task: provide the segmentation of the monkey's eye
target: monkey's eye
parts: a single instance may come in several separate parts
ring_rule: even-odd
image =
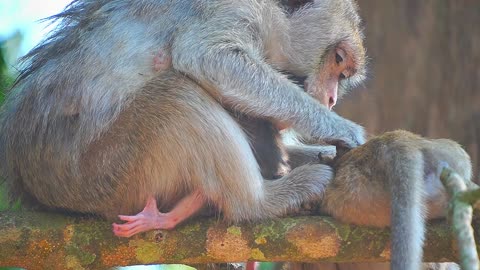
[[[344,73],[340,73],[339,78],[341,80],[345,79],[346,77]]]
[[[343,62],[343,58],[340,54],[336,53],[335,58],[337,64],[341,64],[339,63]]]

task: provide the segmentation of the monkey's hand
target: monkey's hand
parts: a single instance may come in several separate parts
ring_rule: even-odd
[[[327,144],[334,145],[338,148],[346,149],[350,149],[356,147],[365,143],[365,131],[363,127],[332,112],[330,117],[323,116],[325,117],[320,118],[323,123],[319,126],[324,127],[316,133],[312,134],[314,138],[325,141]]]

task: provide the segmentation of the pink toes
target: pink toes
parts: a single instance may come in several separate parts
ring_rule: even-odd
[[[158,209],[156,199],[152,196],[149,197],[143,210],[136,215],[131,216],[123,215],[118,216],[120,220],[125,221],[125,223],[121,224],[112,223],[114,235],[121,237],[129,237],[138,233],[156,229],[173,229],[176,225],[195,214],[198,210],[204,206],[206,201],[200,190],[196,190],[180,200],[170,212],[166,213],[161,213]]]
[[[150,230],[159,229],[171,229],[175,227],[176,223],[175,218],[168,213],[163,213],[159,212],[156,204],[156,200],[151,196],[147,201],[146,205],[142,212],[132,216],[122,215],[118,215],[119,219],[127,223],[120,224],[114,223],[112,224],[113,232],[116,236],[123,237],[129,237],[134,235],[138,233],[145,232]]]

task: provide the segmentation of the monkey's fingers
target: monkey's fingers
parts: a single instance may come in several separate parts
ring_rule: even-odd
[[[354,148],[353,144],[343,140],[332,139],[330,140],[326,140],[324,141],[330,145],[331,145],[335,146],[336,150],[336,156],[334,157],[338,158],[342,156],[349,151]],[[322,160],[320,157],[321,153],[319,155],[320,160]]]
[[[114,229],[117,230],[125,231],[130,230],[137,226],[141,224],[142,223],[138,220],[131,222],[129,222],[121,224],[114,223],[112,224]]]
[[[134,222],[136,223],[126,224],[112,224],[113,226],[113,231],[116,236],[121,237],[129,237],[134,235],[138,233],[144,232],[149,230],[149,228],[140,222]]]
[[[151,228],[152,229],[171,229],[177,224],[175,221],[176,219],[169,213],[162,213],[158,211],[146,213],[142,212],[134,216],[129,216],[119,215],[119,218],[124,221],[128,221],[123,224],[128,224],[138,222]]]
[[[140,213],[134,216],[125,216],[121,215],[118,217],[122,220],[127,222],[123,224],[118,224],[114,223],[112,224],[114,235],[121,237],[129,237],[135,234],[151,230],[158,229],[172,229],[176,224],[173,219],[169,217],[162,213],[162,215],[153,216]]]
[[[135,220],[139,220],[138,219],[137,215],[133,216],[119,215],[118,214],[118,218],[123,221],[132,222],[137,221]]]

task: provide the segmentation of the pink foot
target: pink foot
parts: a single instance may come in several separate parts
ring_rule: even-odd
[[[143,211],[136,215],[130,216],[119,215],[120,219],[127,222],[123,224],[112,223],[114,235],[121,237],[129,237],[135,234],[155,229],[173,229],[178,224],[194,214],[205,205],[205,198],[198,189],[180,200],[174,208],[169,213],[163,213],[159,212],[155,199],[151,196],[148,198],[147,203]]]
[[[160,50],[155,54],[154,58],[154,62],[153,67],[154,65],[154,70],[158,72],[168,69],[170,67],[172,59],[171,58],[168,54],[165,53],[161,50]]]
[[[149,197],[146,205],[143,211],[133,216],[120,215],[118,216],[121,220],[126,221],[126,223],[120,224],[113,223],[113,232],[116,236],[123,237],[129,237],[134,235],[138,233],[145,232],[150,230],[159,229],[173,229],[176,225],[178,221],[168,213],[160,213],[157,207],[156,201],[153,197]]]

